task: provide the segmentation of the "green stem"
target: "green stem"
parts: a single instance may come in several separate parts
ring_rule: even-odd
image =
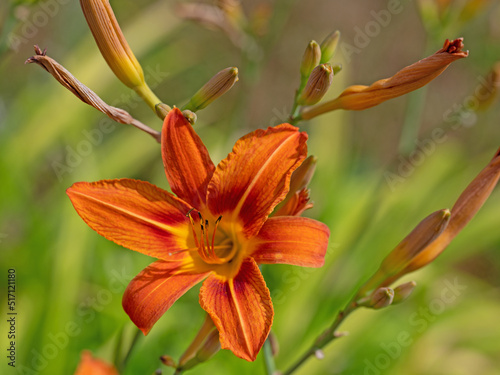
[[[272,350],[271,344],[269,338],[265,341],[263,348],[263,355],[265,364],[266,372],[267,375],[271,375],[275,374],[276,370],[276,367]]]
[[[328,344],[332,341],[341,336],[336,334],[336,331],[346,317],[358,307],[354,301],[351,301],[344,310],[339,312],[336,318],[330,327],[327,329],[319,336],[317,338],[311,347],[288,369],[282,375],[289,375],[293,373],[307,361],[311,357],[315,355],[318,351],[322,349]]]
[[[142,333],[138,328],[132,340],[129,348],[126,354],[118,367],[120,373],[124,372],[125,367],[132,352],[139,339],[142,334]]]

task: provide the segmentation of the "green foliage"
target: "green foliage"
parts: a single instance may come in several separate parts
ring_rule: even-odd
[[[61,5],[48,26],[39,27],[35,36],[19,35],[26,39],[17,49],[2,49],[0,101],[0,227],[1,271],[4,276],[10,267],[17,270],[18,343],[17,365],[31,368],[38,363],[41,374],[73,374],[84,348],[112,363],[117,339],[123,331],[122,355],[136,331],[121,307],[121,297],[128,281],[153,260],[103,239],[86,226],[73,209],[64,191],[74,182],[116,178],[140,178],[167,189],[159,148],[152,138],[127,125],[116,124],[76,99],[36,65],[23,66],[36,42],[106,101],[130,111],[134,116],[155,129],[162,127],[158,118],[125,87],[119,84],[100,56],[76,1]],[[478,86],[500,54],[499,31],[470,26],[477,22],[490,22],[483,11],[461,30],[466,44],[472,54],[429,85],[418,139],[425,140],[434,128],[443,127],[447,139],[423,157],[423,161],[394,185],[388,184],[387,172],[395,173],[412,155],[398,155],[398,139],[404,118],[405,98],[397,99],[361,113],[333,113],[299,125],[309,133],[309,152],[319,158],[316,173],[310,187],[315,207],[305,214],[329,224],[332,234],[325,266],[320,269],[305,269],[289,266],[264,267],[263,272],[274,299],[275,315],[273,329],[281,345],[276,367],[286,369],[330,323],[356,290],[378,266],[382,258],[428,213],[451,206],[465,186],[486,164],[500,144],[499,107],[497,100],[487,112],[479,113],[473,127],[447,121]],[[138,10],[132,1],[112,3],[131,46],[142,65],[150,85],[164,102],[181,107],[205,81],[225,66],[239,66],[240,80],[230,92],[203,111],[195,126],[216,162],[226,156],[235,140],[247,131],[284,122],[291,108],[294,88],[298,85],[300,60],[304,45],[312,38],[320,39],[334,28],[343,31],[336,57],[345,67],[334,84],[335,89],[384,77],[423,56],[425,34],[413,5],[409,4],[358,54],[342,57],[342,41],[351,44],[356,36],[349,19],[362,26],[371,20],[370,11],[384,9],[385,2],[365,2],[364,7],[342,5],[333,9],[328,2],[299,2],[290,10],[277,0],[279,12],[270,21],[282,28],[261,42],[266,48],[258,67],[220,34],[175,18],[171,1],[148,2]],[[324,361],[312,359],[296,374],[370,374],[366,367],[375,366],[379,374],[470,373],[493,374],[500,366],[500,330],[497,321],[500,311],[498,291],[500,268],[499,193],[498,188],[468,227],[433,264],[404,280],[417,280],[416,292],[403,304],[380,311],[365,310],[354,313],[341,328],[352,333],[326,348]],[[196,333],[204,318],[195,287],[163,316],[147,337],[140,337],[124,374],[151,374],[162,365],[158,358],[165,353],[178,359]],[[265,371],[261,358],[250,364],[223,350],[210,361],[191,371],[197,374],[256,374]],[[467,287],[450,302],[442,301],[442,292],[456,279]],[[23,21],[16,21],[6,32],[22,33]],[[40,353],[46,357],[50,347],[56,347],[55,357],[39,362]],[[19,5],[36,1],[10,1],[11,12]],[[498,5],[487,11],[500,14]],[[27,20],[40,8],[32,7]],[[163,366],[164,374],[174,372]]]

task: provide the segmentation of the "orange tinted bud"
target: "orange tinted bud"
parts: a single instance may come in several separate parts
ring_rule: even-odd
[[[438,237],[439,237],[448,225],[451,215],[449,210],[445,209],[433,213],[420,222],[415,229],[396,246],[393,250],[383,261],[379,269],[388,276],[396,274],[407,267],[407,265],[413,261],[416,256]]]
[[[450,213],[446,210],[436,212],[425,219],[385,258],[379,269],[365,285],[359,290],[358,295],[363,296],[369,291],[379,286],[388,286],[404,275],[414,271],[428,264],[441,254],[448,245],[475,215],[485,202],[500,179],[500,148],[488,164],[464,190],[453,207]]]
[[[116,76],[126,85],[131,88],[144,84],[144,76],[142,68],[131,50],[121,30],[108,0],[80,0],[81,7],[91,31],[102,55]]]
[[[492,159],[488,164],[465,189],[456,202],[451,211],[450,221],[444,232],[433,242],[417,255],[401,274],[409,273],[426,265],[435,259],[448,245],[454,238],[467,224],[472,219],[482,206],[490,195],[497,183],[500,177],[500,148]]]
[[[322,64],[315,67],[310,75],[306,85],[299,98],[297,102],[300,105],[313,105],[320,101],[326,93],[330,87],[332,83],[334,74],[332,68],[330,64]]]
[[[464,39],[460,38],[450,42],[446,40],[442,49],[430,56],[402,69],[390,78],[377,81],[370,86],[356,85],[349,87],[340,94],[337,98],[319,105],[309,108],[304,108],[300,115],[300,118],[306,120],[327,112],[339,109],[352,110],[363,110],[377,105],[387,100],[401,96],[422,87],[438,76],[454,61],[468,56],[468,52],[462,51]]]
[[[116,76],[128,87],[136,91],[147,104],[155,111],[155,105],[161,102],[146,84],[143,71],[140,65],[128,44],[122,32],[108,0],[79,0],[87,22],[102,55]]]

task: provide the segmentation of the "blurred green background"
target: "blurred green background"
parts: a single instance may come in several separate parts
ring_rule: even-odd
[[[198,114],[196,128],[216,162],[225,157],[238,137],[251,130],[285,122],[299,81],[299,66],[303,51],[310,39],[320,41],[335,28],[342,32],[342,43],[333,61],[343,64],[343,71],[336,76],[328,97],[335,97],[349,84],[368,84],[385,77],[441,48],[445,38],[463,37],[470,56],[453,64],[428,87],[363,112],[335,112],[299,125],[309,133],[309,153],[318,157],[318,167],[310,188],[315,207],[305,214],[328,223],[332,233],[325,266],[319,270],[280,265],[263,267],[263,274],[274,298],[275,315],[273,329],[281,345],[276,366],[284,371],[330,323],[356,289],[375,270],[384,256],[423,218],[435,210],[450,207],[474,176],[484,167],[500,145],[500,108],[498,98],[486,111],[462,111],[500,56],[500,7],[497,1],[301,1],[243,1],[244,9],[262,35],[242,52],[222,33],[179,18],[175,12],[177,1],[112,1],[117,18],[153,89],[164,102],[180,106],[217,71],[229,66],[238,66],[241,79],[230,92]],[[115,78],[99,53],[76,0],[2,1],[0,17],[0,241],[2,292],[7,290],[7,269],[17,269],[17,370],[7,367],[6,293],[1,293],[1,374],[73,374],[83,349],[89,349],[98,357],[112,362],[117,341],[122,340],[124,353],[136,331],[121,307],[121,297],[128,282],[153,259],[115,245],[90,230],[73,209],[64,191],[74,182],[116,178],[134,178],[149,181],[167,190],[158,143],[130,126],[114,124],[102,114],[80,102],[37,65],[23,65],[37,43],[108,103],[126,109],[135,117],[159,131],[162,122]],[[297,374],[500,374],[500,253],[500,192],[497,188],[478,215],[434,263],[404,279],[418,282],[416,291],[406,303],[379,311],[359,310],[340,327],[351,334],[327,347],[324,360],[311,359]],[[205,317],[198,303],[198,288],[193,288],[162,317],[148,336],[140,338],[130,356],[125,374],[151,374],[160,367],[166,375],[174,371],[159,364],[159,355],[181,356]],[[264,374],[263,357],[250,364],[223,350],[210,361],[191,371],[196,374]],[[419,152],[416,140],[426,141],[434,128],[445,130],[445,141]],[[395,174],[405,166],[411,170],[395,182],[386,178]],[[397,6],[386,23],[380,12]],[[373,34],[360,48],[360,31]]]

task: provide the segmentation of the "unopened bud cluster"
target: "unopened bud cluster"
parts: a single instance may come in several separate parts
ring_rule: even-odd
[[[328,63],[334,54],[341,34],[337,31],[327,36],[324,41],[320,45],[314,40],[309,43],[304,53],[300,67],[301,83],[297,93],[296,102],[297,105],[306,106],[314,105],[320,101],[329,89],[332,83],[334,75],[340,71],[340,65],[333,66]]]

